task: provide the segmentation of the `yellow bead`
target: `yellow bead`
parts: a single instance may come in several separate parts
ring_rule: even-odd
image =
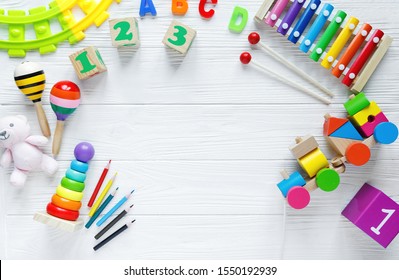
[[[316,148],[311,152],[304,156],[299,159],[298,160],[299,164],[308,175],[311,178],[315,176],[320,169],[324,168],[329,166],[328,160],[319,148]]]

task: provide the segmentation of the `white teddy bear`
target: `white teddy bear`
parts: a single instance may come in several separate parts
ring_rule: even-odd
[[[35,146],[45,146],[49,140],[45,137],[40,135],[30,135],[30,127],[26,117],[22,115],[15,116],[7,116],[0,119],[0,148],[5,148],[5,151],[0,160],[0,165],[5,168],[8,168],[14,160],[14,168],[9,181],[16,186],[24,186],[29,171],[40,170],[52,175],[58,170],[58,163],[51,157],[44,154]]]

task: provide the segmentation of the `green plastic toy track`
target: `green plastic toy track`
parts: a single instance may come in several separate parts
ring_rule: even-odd
[[[70,44],[74,44],[85,38],[83,31],[87,29],[93,22],[98,28],[109,16],[107,10],[114,0],[59,0],[55,0],[49,4],[49,10],[44,5],[30,10],[27,16],[23,10],[9,10],[6,16],[4,10],[0,8],[0,25],[8,25],[9,36],[8,40],[0,40],[0,49],[7,49],[9,57],[25,57],[26,51],[38,49],[41,54],[44,54],[55,51],[58,43],[68,40]],[[36,36],[36,40],[25,40],[25,30],[27,25],[33,25]],[[57,19],[63,31],[56,34],[51,34],[50,20]],[[76,4],[84,12],[85,17],[78,21],[74,17],[71,10]],[[115,0],[118,4],[122,0]]]

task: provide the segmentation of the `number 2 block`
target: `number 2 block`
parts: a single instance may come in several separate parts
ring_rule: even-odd
[[[87,79],[99,73],[107,71],[107,69],[105,65],[97,48],[91,46],[83,49],[69,56],[69,57],[78,76],[78,78],[82,80]]]
[[[167,46],[183,54],[186,54],[192,43],[196,35],[196,31],[193,29],[175,20],[173,20],[166,33],[164,38],[162,42]]]
[[[385,248],[389,245],[399,232],[399,205],[385,194],[376,188],[366,183],[365,183],[343,211],[342,214],[354,224]]]
[[[109,20],[109,24],[112,41],[112,45],[116,47],[139,47],[140,43],[139,37],[138,24],[137,19],[133,17],[125,17],[127,18],[122,18]]]

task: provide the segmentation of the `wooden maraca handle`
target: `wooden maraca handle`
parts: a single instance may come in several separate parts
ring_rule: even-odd
[[[41,102],[35,102],[34,104],[36,111],[40,127],[43,135],[47,137],[49,137],[51,136],[51,132],[49,126],[47,118],[43,109],[42,104]]]
[[[56,129],[54,134],[52,150],[53,155],[55,156],[59,154],[62,138],[64,127],[64,121],[60,121],[58,120],[56,125]]]

